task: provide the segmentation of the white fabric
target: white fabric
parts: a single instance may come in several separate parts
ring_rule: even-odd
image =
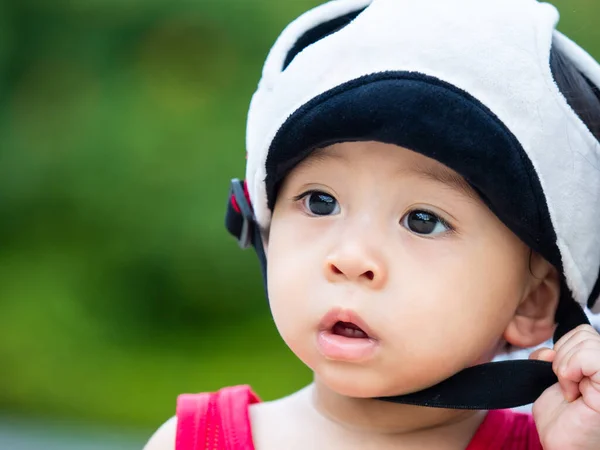
[[[600,145],[562,96],[553,80],[549,64],[549,52],[554,37],[576,66],[600,86],[600,66],[582,49],[555,30],[559,15],[553,6],[532,0],[334,0],[305,14],[287,27],[269,54],[258,89],[252,100],[248,118],[247,146],[248,160],[246,179],[257,220],[261,226],[268,227],[271,214],[267,207],[265,184],[265,163],[269,147],[277,131],[291,114],[314,97],[341,84],[361,76],[389,70],[416,71],[438,78],[468,92],[493,111],[518,139],[531,160],[543,188],[562,259],[567,282],[578,302],[585,305],[596,280],[600,266],[600,235],[595,224],[600,216]],[[303,50],[282,73],[282,66],[287,52],[305,31],[323,22],[370,4],[368,8],[349,25]],[[600,301],[593,310],[600,313]]]

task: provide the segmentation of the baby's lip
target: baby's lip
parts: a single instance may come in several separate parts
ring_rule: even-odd
[[[348,309],[338,308],[334,308],[325,314],[319,324],[319,332],[326,331],[331,331],[336,323],[340,322],[353,324],[362,330],[366,334],[368,338],[378,340],[368,325],[357,313]]]

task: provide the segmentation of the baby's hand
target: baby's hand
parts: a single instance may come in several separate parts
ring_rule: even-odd
[[[575,450],[600,449],[600,336],[594,328],[588,325],[582,325],[569,332],[555,344],[554,349],[540,349],[531,354],[530,359],[534,359],[552,362],[553,370],[558,378],[559,382],[547,389],[533,405],[533,413],[540,439],[545,450]]]

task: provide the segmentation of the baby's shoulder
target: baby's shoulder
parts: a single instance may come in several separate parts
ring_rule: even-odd
[[[253,404],[249,408],[249,414],[254,445],[255,450],[267,450],[284,448],[288,450],[315,448],[314,437],[321,436],[320,442],[323,442],[324,431],[319,426],[319,422],[309,402],[310,391],[306,388],[286,397],[271,401]],[[330,445],[325,448],[332,448]]]
[[[285,448],[279,447],[273,443],[284,442],[287,434],[289,444],[290,430],[287,429],[289,415],[285,413],[279,401],[265,402],[250,405],[249,410],[249,414],[253,440],[256,449],[267,450],[273,448]]]
[[[177,426],[177,417],[175,416],[168,420],[154,433],[145,446],[143,450],[175,450],[175,441]]]

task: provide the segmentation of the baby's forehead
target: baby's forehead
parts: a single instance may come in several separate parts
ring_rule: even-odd
[[[313,169],[331,170],[337,168],[357,170],[373,170],[373,166],[387,165],[391,169],[394,177],[417,177],[440,184],[457,191],[468,197],[480,199],[478,195],[465,178],[447,166],[433,159],[406,148],[395,145],[372,141],[351,141],[337,143],[313,150],[295,169],[300,172],[307,172]],[[369,166],[364,162],[369,161]]]

